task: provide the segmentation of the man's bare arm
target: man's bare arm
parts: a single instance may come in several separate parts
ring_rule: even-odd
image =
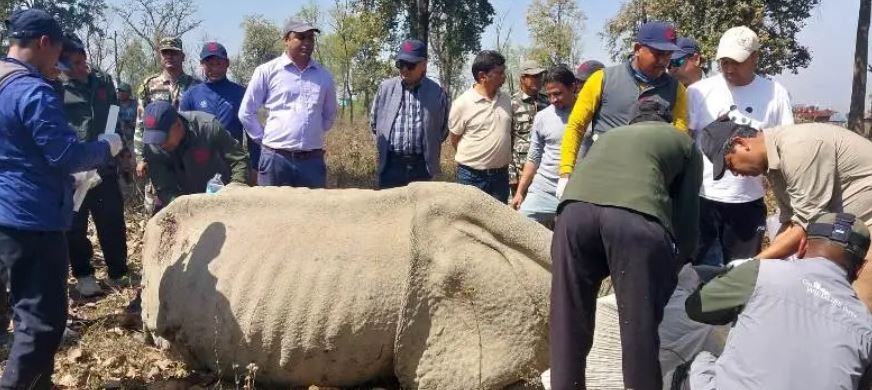
[[[804,238],[806,233],[802,226],[791,222],[782,226],[781,230],[773,242],[756,257],[762,259],[784,259],[796,253],[799,248],[800,242]]]

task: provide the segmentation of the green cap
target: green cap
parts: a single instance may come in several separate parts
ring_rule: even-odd
[[[130,93],[132,92],[132,88],[131,88],[130,84],[121,82],[123,83],[118,84],[117,88],[115,89],[118,91]]]
[[[831,241],[844,245],[848,251],[860,258],[864,258],[868,250],[870,243],[870,234],[869,230],[863,221],[851,214],[843,213],[823,213],[813,218],[807,229],[807,237],[812,238],[825,238]]]
[[[166,37],[159,40],[159,51],[168,50],[183,51],[182,44],[182,39],[175,37]]]

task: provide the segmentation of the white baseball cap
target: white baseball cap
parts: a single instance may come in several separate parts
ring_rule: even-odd
[[[756,52],[760,47],[759,39],[756,33],[745,26],[731,28],[724,33],[720,40],[716,56],[716,61],[725,58],[729,58],[738,62],[744,62],[750,57],[752,53]]]

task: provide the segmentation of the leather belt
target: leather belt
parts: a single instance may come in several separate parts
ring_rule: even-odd
[[[296,150],[294,151],[290,150],[274,149],[264,146],[264,148],[268,149],[282,156],[290,159],[303,160],[313,159],[318,158],[322,158],[324,155],[324,149],[304,150]]]

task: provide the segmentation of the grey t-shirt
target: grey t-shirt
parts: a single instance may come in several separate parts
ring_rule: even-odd
[[[550,105],[535,115],[530,136],[530,146],[527,157],[528,161],[537,162],[539,166],[530,188],[531,191],[543,192],[554,195],[559,177],[558,171],[560,159],[560,152],[562,140],[570,110],[557,110],[554,105]]]

